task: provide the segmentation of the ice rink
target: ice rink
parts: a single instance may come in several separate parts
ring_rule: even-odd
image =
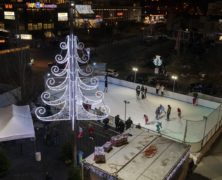
[[[199,123],[196,123],[197,127],[193,126],[188,129],[189,135],[185,140],[191,142],[196,142],[202,139],[203,135],[204,128],[203,116],[207,116],[212,113],[214,109],[208,108],[201,106],[193,106],[192,104],[180,101],[173,99],[152,94],[148,93],[146,99],[137,99],[135,90],[121,86],[118,86],[113,84],[109,84],[107,93],[104,93],[104,103],[109,106],[110,110],[110,115],[115,117],[118,113],[121,119],[125,120],[125,105],[124,100],[131,102],[126,105],[126,119],[130,116],[134,124],[140,123],[140,125],[146,128],[156,131],[156,125],[157,121],[162,122],[162,126],[161,133],[167,136],[183,141],[186,123],[186,120],[199,121]],[[161,103],[167,111],[167,105],[170,105],[172,109],[171,110],[170,121],[166,121],[166,115],[163,113],[158,121],[155,117],[155,110]],[[177,110],[178,106],[182,112],[182,119],[178,119]],[[149,118],[149,122],[146,126],[143,116],[144,114],[148,115]],[[99,90],[103,91],[104,87],[104,83],[100,83]],[[193,130],[194,134],[190,134]],[[200,128],[203,129],[201,132]]]

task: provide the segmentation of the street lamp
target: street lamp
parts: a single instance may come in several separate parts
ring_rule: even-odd
[[[138,70],[138,68],[137,67],[133,67],[132,69],[135,73],[134,78],[134,82],[136,82],[136,74]]]
[[[125,115],[124,118],[126,122],[126,105],[130,103],[129,101],[124,100],[125,106]]]
[[[175,75],[172,75],[171,77],[173,80],[173,93],[174,91],[175,85],[175,81],[179,78]]]

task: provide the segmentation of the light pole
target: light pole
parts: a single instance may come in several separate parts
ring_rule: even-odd
[[[124,118],[126,122],[126,105],[130,103],[129,101],[124,100],[125,106],[125,115]]]
[[[175,75],[172,75],[171,77],[173,80],[173,93],[174,91],[175,85],[175,81],[179,78]]]
[[[134,82],[136,82],[136,74],[138,70],[138,68],[137,67],[133,67],[132,69],[135,73],[134,78]]]

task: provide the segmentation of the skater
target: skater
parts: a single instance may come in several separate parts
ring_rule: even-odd
[[[147,115],[145,113],[144,115],[145,125],[149,123],[148,122],[149,120]]]
[[[166,112],[164,107],[161,103],[159,107],[160,111],[160,114],[164,112],[166,115]]]
[[[141,99],[144,99],[145,98],[144,91],[144,86],[142,84],[141,89]]]
[[[157,122],[156,127],[157,129],[156,130],[159,134],[160,132],[161,127],[162,129],[162,123],[161,122]]]
[[[165,120],[169,121],[169,119],[171,112],[171,107],[172,106],[168,105],[167,112],[167,119]]]
[[[193,93],[193,102],[192,102],[195,107],[197,104],[198,93]]]
[[[144,87],[144,93],[146,99],[147,93],[147,87]]]
[[[118,129],[119,125],[120,119],[119,115],[116,115],[115,118],[115,123],[116,131]]]
[[[164,91],[165,87],[166,86],[162,85],[160,87],[161,96],[164,96]]]
[[[159,93],[160,85],[157,81],[156,88],[156,93],[158,96]]]
[[[160,107],[158,106],[155,112],[156,117],[157,121],[159,119],[160,111]]]
[[[136,87],[136,91],[137,99],[139,99],[140,93],[140,87],[139,85]]]
[[[180,120],[181,118],[181,109],[179,108],[177,108],[178,116]]]

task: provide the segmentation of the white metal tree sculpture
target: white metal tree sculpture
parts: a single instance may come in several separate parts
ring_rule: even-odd
[[[40,107],[36,108],[35,113],[38,119],[45,121],[53,121],[68,120],[72,120],[72,129],[74,129],[75,120],[101,120],[107,117],[109,112],[109,108],[103,104],[103,98],[104,96],[102,91],[97,91],[99,83],[98,79],[94,77],[91,77],[93,70],[88,64],[89,58],[89,48],[85,48],[83,43],[78,41],[77,36],[71,35],[67,36],[66,41],[59,44],[62,51],[65,51],[65,55],[63,58],[63,54],[58,54],[54,57],[58,65],[63,65],[64,69],[60,69],[59,66],[55,65],[51,67],[51,74],[53,75],[46,80],[46,85],[48,89],[42,93],[41,98],[44,104],[48,106],[57,108],[58,110],[52,115],[46,115],[47,111],[45,107]],[[88,104],[92,107],[100,107],[102,112],[100,115],[89,110],[85,108],[84,104]],[[53,99],[53,94],[60,95],[55,99]],[[96,94],[92,96],[92,92]]]

